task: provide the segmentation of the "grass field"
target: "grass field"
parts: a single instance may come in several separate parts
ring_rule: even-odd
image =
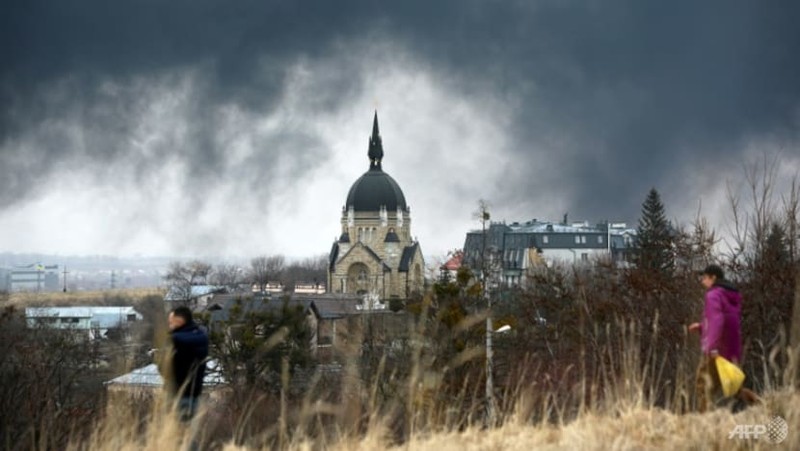
[[[359,436],[344,435],[329,441],[321,441],[317,438],[296,437],[279,448],[290,450],[367,450],[398,449],[444,451],[549,449],[556,450],[650,450],[667,449],[674,450],[695,449],[800,450],[800,393],[784,391],[769,394],[764,397],[764,403],[735,414],[721,408],[704,414],[695,413],[678,414],[652,407],[620,404],[610,411],[601,412],[590,408],[570,422],[531,423],[519,414],[509,416],[503,425],[495,428],[473,427],[458,431],[422,431],[412,434],[409,440],[401,445],[390,443],[379,421]],[[127,423],[121,425],[115,421],[110,421],[101,426],[89,440],[75,445],[73,449],[96,450],[139,450],[186,449],[189,442],[189,431],[181,427],[168,416],[158,415],[151,418],[144,434],[137,432]],[[778,415],[788,424],[788,436],[779,443],[773,443],[768,435],[741,437],[731,434],[738,425],[765,425]],[[241,446],[229,442],[220,448],[230,451],[242,451],[261,448]],[[203,430],[193,432],[203,438]]]
[[[72,306],[95,305],[120,305],[124,303],[131,304],[152,295],[164,296],[164,290],[152,288],[140,288],[138,289],[122,289],[98,291],[51,292],[20,292],[8,294],[7,304],[12,306],[22,308],[36,306]]]

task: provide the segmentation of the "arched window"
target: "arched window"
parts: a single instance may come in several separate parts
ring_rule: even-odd
[[[370,291],[370,272],[368,267],[362,263],[354,263],[348,269],[347,292],[350,293],[364,294]]]

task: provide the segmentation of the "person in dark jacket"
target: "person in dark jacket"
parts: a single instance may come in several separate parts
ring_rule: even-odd
[[[187,307],[178,307],[169,313],[168,322],[173,348],[171,364],[171,379],[168,383],[170,393],[178,399],[178,407],[180,416],[183,421],[189,421],[195,415],[199,398],[202,392],[209,347],[208,335],[194,322],[191,310]]]
[[[738,290],[725,279],[723,269],[717,265],[709,265],[701,274],[701,283],[706,289],[703,321],[691,324],[688,330],[700,333],[703,356],[698,370],[697,387],[699,411],[707,411],[709,398],[719,398],[721,394],[721,386],[716,369],[715,358],[720,356],[739,366],[742,359],[742,350],[740,326],[742,297]],[[750,389],[742,388],[735,397],[749,405],[757,402],[757,397]]]

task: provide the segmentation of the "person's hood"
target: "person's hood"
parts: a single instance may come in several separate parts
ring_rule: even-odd
[[[189,332],[198,329],[198,327],[196,323],[192,321],[193,322],[188,322],[183,325],[182,326],[171,331],[173,333],[185,332]]]
[[[736,308],[740,308],[742,299],[740,294],[738,290],[734,285],[727,281],[723,280],[716,283],[712,286],[711,290],[719,290],[726,301],[729,305]]]
[[[726,280],[722,280],[715,282],[715,283],[712,288],[712,289],[715,287],[719,287],[727,291],[732,291],[737,292],[739,291],[737,287],[730,282]]]

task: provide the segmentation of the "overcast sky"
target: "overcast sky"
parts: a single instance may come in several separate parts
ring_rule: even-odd
[[[280,253],[300,257],[325,253],[340,230],[341,209],[350,185],[368,168],[367,153],[373,110],[378,110],[385,151],[383,168],[399,182],[412,209],[412,229],[427,255],[435,256],[462,245],[479,198],[489,200],[495,220],[562,219],[635,221],[648,188],[659,188],[672,218],[690,222],[702,201],[703,211],[718,227],[725,222],[725,182],[741,180],[741,166],[765,151],[780,158],[782,177],[800,169],[800,1],[532,1],[267,1],[143,0],[130,2],[99,0],[64,1],[6,0],[0,20],[0,251],[79,254],[249,257],[256,254]]]

